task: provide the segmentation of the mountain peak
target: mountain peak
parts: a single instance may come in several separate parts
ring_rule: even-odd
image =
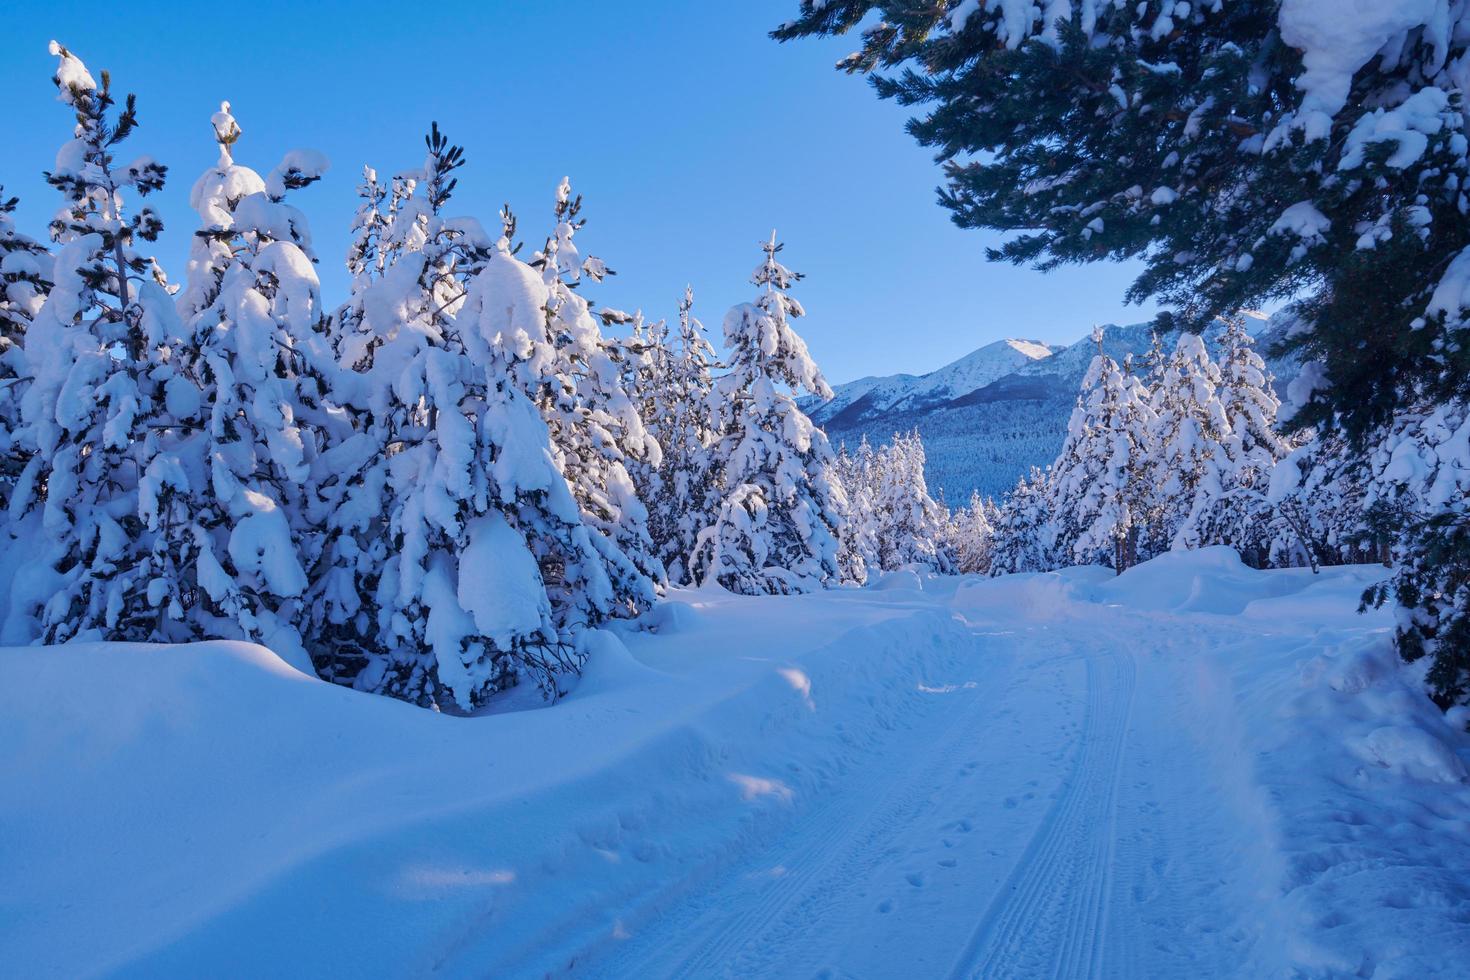
[[[834,398],[825,402],[808,399],[803,405],[821,425],[842,416],[869,417],[897,411],[911,411],[946,402],[991,383],[1028,365],[1049,357],[1058,349],[1034,340],[1009,338],[987,344],[942,367],[921,376],[902,374],[878,377],[870,376],[835,387]]]

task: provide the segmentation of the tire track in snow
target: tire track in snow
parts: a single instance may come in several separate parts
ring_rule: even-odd
[[[890,788],[876,797],[862,795],[863,786],[846,786],[805,811],[781,836],[780,847],[766,847],[714,884],[689,921],[659,923],[660,934],[679,936],[677,949],[687,954],[670,963],[671,950],[663,945],[651,951],[631,948],[591,969],[593,975],[697,977],[765,975],[780,968],[783,949],[793,940],[799,942],[810,917],[801,911],[825,907],[833,894],[844,892],[890,856],[885,844],[934,808],[936,795],[952,785],[951,772],[971,743],[984,715],[995,708],[997,694],[1005,688],[1016,666],[1008,655],[991,662],[992,667],[975,686],[962,691],[967,703],[961,710],[946,712],[936,705],[937,733],[932,724],[921,724],[901,741],[884,746],[883,757]],[[754,896],[741,895],[773,865],[772,852],[788,855],[781,872]],[[738,904],[727,901],[733,893],[742,897]],[[917,754],[920,765],[909,764]]]
[[[1115,815],[1125,742],[1132,707],[1136,668],[1130,653],[1119,650],[1087,659],[1088,699],[1079,745],[1068,781],[990,904],[950,973],[954,978],[983,978],[1096,975],[1102,961],[1108,897],[1111,891],[1110,861],[1116,836]]]

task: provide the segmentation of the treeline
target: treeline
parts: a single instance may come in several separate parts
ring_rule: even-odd
[[[189,199],[199,218],[181,285],[142,250],[163,231],[157,213],[135,201],[163,188],[167,168],[145,156],[126,164],[119,152],[138,124],[134,97],[121,101],[68,50],[55,44],[57,91],[76,122],[47,179],[63,198],[46,245],[13,228],[14,199],[0,209],[0,436],[5,454],[0,489],[8,535],[35,551],[23,609],[38,641],[246,639],[307,657],[324,678],[419,703],[470,709],[523,678],[554,696],[583,663],[590,629],[644,612],[670,582],[717,584],[742,593],[800,592],[866,576],[861,561],[838,565],[848,505],[828,441],[795,406],[794,392],[830,392],[792,324],[802,313],[773,235],[754,274],[755,296],[724,317],[725,360],[718,360],[685,292],[675,326],[595,306],[586,294],[612,270],[582,249],[582,203],[564,179],[556,189],[550,234],[526,255],[508,208],[488,225],[451,209],[463,151],[433,127],[421,165],[384,179],[365,168],[347,263],[353,279],[345,302],[323,303],[307,217],[289,199],[328,168],[320,154],[296,150],[264,175],[235,161],[242,130],[225,102],[211,120],[220,159],[194,182]]]

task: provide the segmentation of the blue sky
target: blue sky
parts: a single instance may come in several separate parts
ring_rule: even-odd
[[[1070,343],[1097,322],[1138,322],[1153,312],[1121,303],[1133,267],[1101,264],[1043,274],[983,260],[989,234],[959,231],[934,200],[939,168],[903,131],[904,110],[878,101],[867,85],[830,67],[852,44],[842,40],[777,45],[765,33],[793,11],[796,0],[741,0],[733,2],[567,0],[557,4],[483,0],[449,13],[450,5],[315,2],[226,4],[11,2],[0,42],[0,88],[6,93],[0,183],[20,197],[23,230],[41,235],[56,198],[40,176],[69,132],[67,111],[54,100],[47,41],[55,36],[98,72],[109,68],[117,90],[137,92],[142,124],[122,156],[151,155],[170,167],[170,185],[153,202],[168,226],[157,253],[179,281],[194,219],[187,202],[188,187],[215,158],[208,116],[226,98],[245,131],[235,158],[264,172],[293,146],[323,150],[334,164],[326,180],[292,198],[310,218],[328,303],[340,297],[347,281],[342,262],[360,169],[367,162],[384,174],[420,164],[431,118],[467,150],[456,209],[491,223],[502,201],[513,205],[528,249],[540,243],[548,228],[555,184],[566,173],[585,197],[583,251],[602,256],[619,274],[594,295],[603,304],[669,317],[686,281],[696,289],[696,311],[715,334],[726,308],[752,295],[746,279],[759,259],[757,243],[777,228],[790,266],[808,275],[795,292],[809,311],[801,330],[829,379],[837,383],[871,373],[926,372],[991,340],[1012,336]]]

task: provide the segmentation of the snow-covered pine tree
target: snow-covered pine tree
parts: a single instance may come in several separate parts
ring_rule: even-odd
[[[1147,479],[1153,489],[1144,539],[1145,557],[1175,547],[1193,548],[1205,543],[1200,526],[1214,503],[1225,495],[1231,468],[1225,444],[1230,431],[1224,407],[1217,394],[1222,375],[1198,334],[1182,333],[1148,399],[1154,417],[1150,439],[1144,446],[1149,458]]]
[[[714,384],[712,369],[719,363],[701,322],[692,314],[693,292],[688,286],[679,304],[678,333],[672,339],[664,328],[652,337],[660,366],[650,383],[658,397],[644,401],[644,421],[662,448],[662,460],[650,482],[650,490],[644,497],[648,508],[650,533],[658,556],[666,568],[671,583],[682,585],[691,582],[689,568],[698,533],[712,522],[717,502],[717,482],[712,447],[718,437],[712,399]]]
[[[1277,416],[1280,406],[1269,370],[1255,348],[1242,316],[1229,316],[1220,344],[1218,396],[1226,423],[1222,445],[1226,470],[1222,477],[1223,493],[1196,511],[1190,522],[1193,546],[1223,544],[1236,548],[1247,561],[1259,567],[1270,563],[1271,520],[1263,517],[1269,510],[1267,496],[1273,467],[1294,448],[1292,439],[1278,431]]]
[[[163,225],[149,207],[126,213],[124,194],[129,187],[143,196],[162,187],[166,169],[145,156],[123,167],[114,156],[137,125],[135,100],[130,94],[118,112],[107,72],[100,86],[79,59],[53,40],[49,49],[60,61],[54,78],[60,100],[75,113],[74,137],[62,147],[47,180],[65,199],[50,228],[57,245],[49,292],[27,327],[24,342],[27,384],[21,402],[20,448],[30,456],[14,487],[9,510],[14,521],[38,507],[59,587],[40,612],[41,639],[49,643],[90,635],[110,639],[159,639],[167,609],[153,582],[149,537],[139,518],[139,477],[155,448],[176,438],[176,357],[181,331],[156,262],[134,250],[137,241],[153,241]]]
[[[540,270],[548,292],[547,329],[552,345],[552,363],[540,383],[537,400],[549,428],[560,465],[587,524],[599,533],[595,538],[618,598],[618,615],[634,615],[651,607],[667,578],[648,531],[648,512],[628,471],[629,460],[641,460],[654,469],[661,465],[661,447],[646,429],[636,406],[623,385],[622,346],[603,337],[598,320],[579,288],[585,281],[599,282],[612,272],[601,259],[589,255],[583,260],[573,237],[586,223],[580,215],[581,198],[572,196],[569,179],[563,178],[556,190],[555,229],[531,264]],[[629,317],[616,311],[601,311],[608,323],[626,323]]]
[[[1273,469],[1266,495],[1268,507],[1256,513],[1267,535],[1265,544],[1270,564],[1281,567],[1332,565],[1371,559],[1366,556],[1377,552],[1367,513],[1367,500],[1372,473],[1367,458],[1348,452],[1341,432],[1330,432],[1307,441],[1281,460]],[[1382,539],[1382,550],[1386,553],[1388,539]]]
[[[154,585],[185,618],[176,626],[186,637],[241,637],[305,657],[302,631],[309,570],[320,556],[322,536],[311,509],[313,468],[327,441],[331,408],[307,350],[321,329],[322,306],[307,222],[301,212],[283,201],[288,191],[314,183],[326,169],[326,160],[312,151],[293,151],[266,177],[235,163],[231,150],[242,133],[226,102],[210,119],[220,158],[196,180],[189,200],[201,219],[191,250],[187,281],[176,305],[189,339],[177,359],[193,388],[180,388],[177,401],[199,433],[184,444],[148,456],[142,513],[156,536],[155,559],[164,566]]]
[[[1390,557],[1397,568],[1393,579],[1368,589],[1364,601],[1378,606],[1391,599],[1396,605],[1399,649],[1410,662],[1430,657],[1425,676],[1431,695],[1443,708],[1470,704],[1470,592],[1470,482],[1470,406],[1459,399],[1440,404],[1425,402],[1417,412],[1402,412],[1394,426],[1382,435],[1366,462],[1370,476],[1363,499],[1367,535],[1356,556],[1362,561]],[[1370,549],[1383,540],[1380,530],[1385,526],[1394,531],[1391,556]]]
[[[382,340],[365,324],[364,302],[370,288],[382,275],[388,266],[389,252],[382,239],[390,227],[405,188],[403,179],[393,181],[394,194],[393,205],[385,214],[384,203],[390,193],[381,182],[375,169],[365,164],[357,190],[360,201],[351,225],[352,237],[347,250],[346,265],[351,277],[347,300],[332,312],[328,326],[328,340],[334,360],[346,370],[354,370],[371,360],[367,351]]]
[[[356,275],[353,299],[338,313],[344,363],[358,373],[360,384],[342,381],[344,400],[363,425],[367,452],[343,450],[341,490],[326,495],[331,563],[313,597],[318,650],[332,657],[334,679],[424,705],[452,705],[467,711],[526,676],[551,696],[582,661],[574,638],[558,633],[543,571],[553,556],[564,569],[557,587],[577,590],[591,574],[590,594],[611,593],[564,481],[552,461],[546,428],[507,368],[512,359],[549,359],[544,326],[545,289],[534,272],[512,257],[508,240],[491,241],[476,220],[444,215],[464,157],[434,125],[429,132],[424,167],[394,179],[388,212],[374,176],[369,176],[348,265]],[[349,639],[366,631],[376,639],[357,663],[349,659]]]
[[[977,489],[972,494],[967,505],[954,511],[951,518],[948,534],[948,546],[953,558],[953,569],[956,574],[990,574],[997,533],[996,527],[1001,518],[997,507],[989,498],[982,498]]]
[[[1053,517],[1053,538],[1048,549],[1059,561],[1081,564],[1104,564],[1121,573],[1138,560],[1140,542],[1150,510],[1150,450],[1154,418],[1147,393],[1137,378],[1102,351],[1102,331],[1094,330],[1093,338],[1099,347],[1082,382],[1078,405],[1072,414],[1062,450],[1048,477],[1048,509]]]
[[[949,517],[947,511],[929,495],[924,472],[926,457],[921,437],[916,430],[908,434],[895,434],[889,444],[878,454],[881,460],[872,489],[880,568],[886,571],[913,565],[938,573],[949,572],[954,565],[945,535]]]
[[[842,581],[861,584],[881,568],[878,537],[879,521],[876,509],[876,492],[880,477],[882,461],[864,435],[855,451],[850,454],[844,445],[838,453],[834,469],[848,503],[846,516],[839,539],[839,563]]]
[[[647,322],[640,310],[634,313],[628,335],[622,338],[605,338],[606,342],[616,344],[618,348],[616,360],[621,369],[621,385],[633,403],[646,432],[663,448],[666,440],[664,415],[667,403],[672,356],[667,320]],[[628,459],[625,463],[638,495],[649,511],[649,535],[654,544],[655,553],[659,551],[660,536],[654,529],[656,521],[651,502],[657,493],[661,478],[662,458],[656,465],[647,457]]]
[[[6,197],[0,185],[0,527],[8,510],[11,491],[31,456],[19,437],[22,420],[20,405],[28,372],[24,359],[24,339],[27,329],[39,310],[50,287],[51,257],[43,244],[18,232],[14,225],[13,214],[19,199]]]
[[[993,576],[1015,573],[1047,571],[1055,567],[1050,542],[1056,537],[1049,508],[1050,494],[1048,474],[1033,465],[1028,476],[1021,477],[1005,499],[994,522],[994,537],[989,572]]]
[[[701,532],[693,563],[693,578],[743,594],[797,593],[834,585],[839,579],[838,553],[847,504],[835,472],[835,458],[825,436],[798,407],[790,392],[805,390],[828,399],[833,394],[790,321],[805,312],[787,290],[800,277],[777,261],[782,248],[773,232],[752,280],[760,290],[755,302],[735,305],[724,318],[724,332],[730,371],[717,382],[722,435],[717,451],[722,497],[715,521]]]

